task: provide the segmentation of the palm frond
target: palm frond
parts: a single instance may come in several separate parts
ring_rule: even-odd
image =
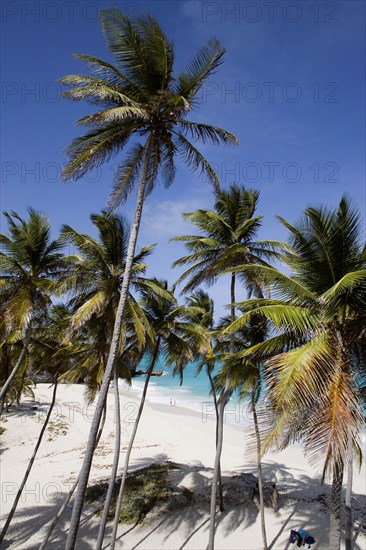
[[[113,182],[113,190],[110,195],[108,201],[108,209],[111,211],[115,211],[126,201],[132,190],[140,174],[140,172],[143,162],[145,152],[145,148],[139,144],[135,144],[127,154],[116,170]]]
[[[105,304],[106,297],[103,291],[101,291],[96,293],[87,301],[82,304],[73,315],[71,319],[72,326],[76,329],[86,322],[94,314],[98,314],[102,309]]]
[[[335,369],[328,386],[323,393],[321,407],[314,411],[309,422],[309,428],[307,432],[305,449],[309,455],[310,462],[316,464],[323,463],[322,481],[326,475],[338,462],[346,460],[350,434],[358,434],[363,424],[363,415],[357,403],[353,389],[348,375],[343,369]]]
[[[314,304],[317,298],[315,294],[305,286],[303,285],[294,278],[281,272],[275,268],[265,265],[244,264],[228,269],[227,273],[231,272],[236,273],[246,272],[251,273],[254,278],[256,278],[265,285],[271,285],[271,290],[272,296],[282,298],[293,299],[295,303],[303,303]]]
[[[98,167],[114,155],[119,152],[134,131],[136,131],[138,124],[134,122],[130,122],[123,125],[119,122],[111,123],[104,127],[89,132],[81,137],[74,139],[66,151],[68,158],[68,162],[63,170],[62,175],[65,180],[74,181],[82,177],[93,169]]]
[[[347,273],[329,289],[323,293],[322,298],[328,302],[334,300],[335,300],[344,295],[352,292],[355,288],[360,290],[364,293],[366,293],[366,268],[361,270],[355,271]]]
[[[199,170],[200,175],[205,175],[213,186],[216,192],[219,190],[219,181],[217,176],[213,168],[210,164],[196,148],[180,133],[174,131],[173,133],[176,137],[177,149],[190,169],[193,171]]]
[[[288,330],[292,329],[294,332],[303,333],[307,331],[315,330],[319,328],[319,317],[311,308],[300,307],[290,304],[277,303],[277,305],[266,305],[260,306],[252,310],[246,312],[225,329],[226,334],[235,332],[243,327],[250,319],[253,314],[258,314],[264,317],[270,321],[279,329],[284,330]]]
[[[113,65],[94,56],[83,54],[74,54],[75,57],[88,67],[91,72],[96,75],[96,77],[111,84],[115,84],[123,88],[132,84],[127,77]]]
[[[59,79],[58,82],[66,86],[75,86],[62,92],[62,96],[72,101],[86,100],[93,105],[105,105],[106,107],[115,106],[123,106],[138,107],[139,103],[135,102],[125,93],[127,90],[117,84],[110,83],[106,80],[86,75],[78,74],[72,74]]]
[[[308,341],[292,350],[279,354],[267,360],[265,367],[265,380],[271,392],[272,397],[278,409],[286,409],[294,411],[298,408],[300,410],[309,406],[317,395],[321,395],[325,390],[326,385],[332,371],[332,340],[328,331],[323,331],[322,333],[313,337]]]
[[[180,125],[184,134],[186,135],[190,135],[192,139],[196,141],[198,140],[205,144],[207,142],[215,145],[219,145],[222,143],[230,145],[238,145],[238,140],[235,135],[223,129],[206,124],[193,122],[181,119],[177,121]]]
[[[80,126],[100,127],[110,123],[126,120],[131,121],[131,119],[138,121],[142,124],[146,122],[148,118],[144,110],[139,107],[131,106],[120,106],[98,112],[84,117],[78,120],[77,123]]]
[[[175,85],[175,90],[178,95],[182,96],[191,102],[193,100],[200,89],[204,81],[215,72],[222,62],[222,60],[225,50],[217,39],[214,39],[209,41],[205,47],[201,48],[189,63],[184,71],[177,76],[177,81]]]
[[[112,53],[119,67],[123,68],[124,73],[131,82],[138,83],[140,89],[144,89],[148,92],[165,89],[171,78],[174,57],[172,45],[165,36],[158,23],[152,16],[140,17],[134,21],[123,15],[119,9],[111,8],[100,12],[101,25],[108,47]]]

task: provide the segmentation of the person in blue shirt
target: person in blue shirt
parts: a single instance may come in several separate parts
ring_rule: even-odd
[[[298,547],[304,546],[306,548],[311,548],[311,545],[315,543],[316,542],[315,540],[310,534],[307,530],[301,528],[296,531],[297,530],[291,530],[290,535],[289,542],[292,543],[296,542]]]

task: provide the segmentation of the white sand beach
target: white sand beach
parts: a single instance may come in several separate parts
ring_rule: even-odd
[[[209,505],[210,487],[215,448],[215,424],[212,418],[179,406],[172,406],[168,404],[146,404],[129,466],[131,471],[153,463],[174,462],[180,467],[169,473],[173,486],[189,488],[197,498],[194,503],[150,513],[140,525],[120,525],[117,548],[126,549],[197,549],[205,549],[208,541]],[[37,549],[43,538],[46,526],[58,509],[80,469],[94,407],[84,405],[83,385],[59,385],[56,404],[50,422],[22,497],[2,548]],[[279,512],[266,506],[266,523],[269,548],[281,550],[294,547],[288,542],[290,529],[304,527],[316,538],[315,549],[328,549],[328,519],[329,485],[320,486],[319,473],[310,467],[300,447],[293,446],[280,453],[267,455],[263,459],[264,478],[275,483],[279,492]],[[35,390],[35,401],[27,399],[4,415],[6,422],[0,424],[7,429],[1,437],[1,525],[10,509],[19,483],[22,478],[49,406],[52,390],[48,384],[38,384]],[[259,508],[256,500],[237,504],[229,498],[225,512],[217,514],[216,548],[253,550],[262,549]],[[223,486],[245,493],[245,474],[256,474],[256,464],[246,455],[244,430],[242,426],[226,423],[222,458]],[[114,418],[113,395],[110,391],[106,424],[94,459],[90,482],[108,479],[113,457],[114,437]],[[359,472],[355,468],[353,492],[353,513],[355,522],[354,550],[366,550],[365,517],[365,466]],[[120,395],[122,415],[122,449],[119,472],[121,472],[126,448],[138,405],[135,392],[123,390]],[[78,549],[93,549],[98,530],[99,520],[93,505],[85,505],[77,546]],[[46,548],[64,548],[72,505],[70,503]],[[110,523],[107,528],[106,542],[111,531]]]

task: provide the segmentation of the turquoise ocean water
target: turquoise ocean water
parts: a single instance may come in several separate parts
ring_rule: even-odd
[[[182,407],[198,412],[208,418],[215,417],[213,397],[210,394],[210,383],[204,368],[197,376],[197,363],[190,363],[185,367],[183,377],[183,382],[180,386],[180,376],[172,376],[173,368],[166,368],[163,356],[159,358],[154,371],[163,371],[163,375],[151,378],[149,385],[147,396],[147,402]],[[225,420],[230,423],[241,423],[250,421],[245,404],[239,401],[234,394],[226,408]],[[145,379],[144,375],[134,377],[132,383],[131,392],[141,395]],[[138,369],[145,370],[149,363],[145,361],[139,364]],[[218,370],[218,366],[214,373]]]
[[[156,371],[162,370],[164,375],[157,377],[152,377],[150,381],[147,396],[147,402],[173,406],[186,408],[200,413],[205,418],[215,418],[213,399],[210,395],[210,383],[204,368],[198,376],[197,373],[197,363],[189,363],[184,370],[183,383],[181,386],[179,376],[172,377],[173,368],[166,368],[163,357],[160,357],[155,368]],[[235,393],[231,399],[225,410],[225,422],[232,424],[238,424],[248,426],[252,426],[252,416],[248,413],[247,406],[239,400]],[[132,382],[131,391],[137,395],[141,395],[145,379],[145,376],[141,375],[134,378]],[[366,453],[366,429],[361,435],[361,444],[365,455]],[[146,369],[148,365],[147,361],[140,363],[138,368],[142,370]]]

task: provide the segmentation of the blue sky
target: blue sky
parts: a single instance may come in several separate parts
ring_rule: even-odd
[[[234,148],[200,147],[216,169],[223,188],[235,181],[260,190],[261,196],[258,213],[264,216],[261,238],[286,239],[286,234],[276,219],[276,213],[293,222],[306,206],[324,203],[335,206],[345,191],[349,193],[365,217],[365,1],[254,1],[250,2],[166,1],[113,2],[130,14],[150,12],[156,16],[176,47],[176,70],[180,70],[196,51],[212,37],[218,37],[227,51],[223,64],[203,89],[199,107],[191,114],[191,119],[221,126],[237,135],[241,145]],[[67,74],[83,72],[85,68],[72,57],[72,53],[86,53],[111,61],[99,27],[97,11],[113,4],[96,0],[10,1],[1,2],[2,41],[1,54],[2,79],[1,126],[1,210],[14,210],[24,216],[29,205],[49,215],[55,237],[62,223],[68,223],[77,230],[94,234],[89,215],[102,209],[106,203],[117,158],[77,183],[66,184],[59,180],[64,159],[63,150],[80,131],[74,124],[77,119],[93,110],[89,104],[71,103],[60,97],[61,87],[56,80]],[[180,273],[171,269],[172,262],[184,254],[183,246],[168,242],[171,236],[191,232],[191,227],[182,220],[182,212],[213,206],[213,196],[209,184],[180,165],[175,182],[168,191],[159,185],[145,206],[139,241],[140,247],[153,242],[159,244],[150,260],[149,274],[174,282]],[[228,301],[229,290],[226,279],[221,279],[210,291],[220,315]],[[134,196],[120,211],[130,219],[134,209]],[[1,231],[7,229],[2,217]]]

